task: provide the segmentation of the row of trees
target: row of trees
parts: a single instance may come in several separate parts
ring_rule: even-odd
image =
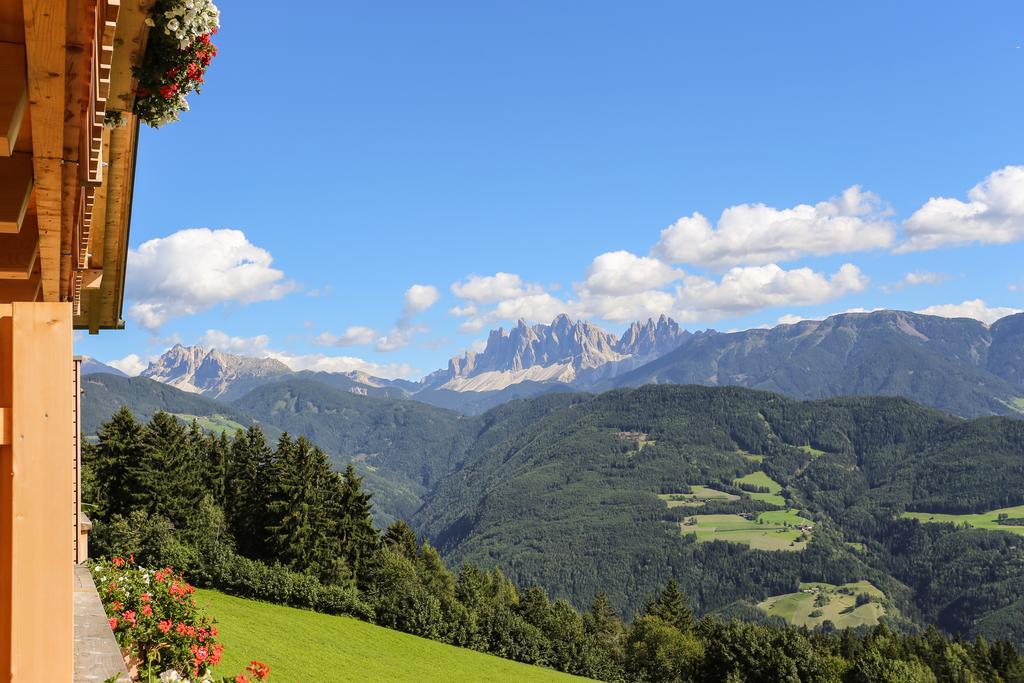
[[[539,587],[520,588],[498,568],[486,570],[468,562],[451,571],[436,550],[401,520],[380,533],[371,522],[371,500],[351,465],[342,474],[333,470],[325,454],[307,441],[283,435],[272,448],[256,425],[233,436],[211,435],[161,412],[142,425],[124,408],[99,430],[98,441],[84,449],[85,498],[95,522],[93,549],[99,554],[134,554],[141,564],[179,566],[198,583],[268,600],[354,614],[387,627],[513,659],[604,680],[657,681],[839,681],[1024,680],[1024,663],[1009,644],[955,643],[933,631],[920,636],[899,635],[884,627],[865,634],[814,632],[773,625],[696,618],[675,581],[669,581],[631,623],[624,622],[600,589],[587,610],[579,611],[564,599],[553,600]]]

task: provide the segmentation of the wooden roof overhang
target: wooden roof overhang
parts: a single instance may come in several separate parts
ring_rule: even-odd
[[[153,0],[0,0],[0,303],[19,301],[71,302],[76,329],[121,329],[125,272],[139,123],[132,113],[134,101],[133,67],[141,62],[149,29],[144,22]],[[112,128],[103,125],[107,111],[120,112],[124,125]]]

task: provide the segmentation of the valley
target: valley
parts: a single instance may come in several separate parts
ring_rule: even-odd
[[[587,605],[599,585],[620,614],[634,615],[668,578],[677,578],[698,614],[745,609],[775,596],[799,594],[804,583],[843,585],[868,580],[894,608],[879,616],[892,626],[930,623],[967,637],[1024,637],[1006,625],[1024,612],[1024,578],[1014,574],[1024,551],[1012,542],[1024,527],[994,524],[991,515],[1022,505],[1024,421],[1001,416],[967,420],[896,397],[826,398],[804,401],[746,388],[666,384],[588,393],[554,383],[535,396],[505,402],[475,416],[417,401],[406,383],[385,388],[402,396],[352,390],[354,378],[291,373],[262,383],[235,399],[213,398],[148,379],[96,374],[86,376],[83,406],[88,435],[122,403],[146,417],[163,408],[212,432],[258,424],[272,443],[285,433],[304,436],[323,447],[336,469],[352,463],[373,495],[373,514],[379,529],[404,518],[451,563],[499,567],[519,585],[538,585],[577,606]],[[971,562],[986,579],[966,581],[963,564]],[[930,523],[938,521],[974,522],[975,530]]]

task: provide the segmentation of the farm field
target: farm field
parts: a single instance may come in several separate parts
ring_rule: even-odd
[[[768,493],[750,492],[744,492],[752,499],[783,507],[785,504],[785,499],[779,494],[782,490],[782,485],[775,481],[763,471],[757,471],[734,480],[733,484],[738,487],[745,484],[768,488]]]
[[[666,502],[668,508],[681,507],[700,507],[704,505],[704,499],[711,500],[731,501],[738,500],[739,496],[700,485],[689,486],[691,493],[679,493],[659,494],[659,498]]]
[[[226,430],[231,437],[237,430],[245,430],[244,426],[222,415],[202,416],[188,414],[170,413],[174,416],[187,423],[191,423],[194,419],[203,430],[214,433],[219,434]]]
[[[377,626],[348,617],[329,615],[234,597],[210,590],[197,590],[196,599],[217,621],[220,640],[225,646],[222,662],[215,674],[236,675],[253,659],[267,663],[271,670],[270,680],[290,683],[296,681],[406,681],[420,683],[424,681],[517,681],[544,683],[585,679],[425,639]]]
[[[905,512],[900,516],[910,519],[916,519],[924,523],[943,523],[966,524],[975,528],[1010,532],[1024,535],[1024,526],[1001,525],[997,523],[999,514],[1005,514],[1010,518],[1024,518],[1024,505],[999,509],[977,514],[951,514],[920,512]]]
[[[781,617],[793,625],[814,628],[827,620],[832,622],[838,629],[877,625],[880,617],[887,613],[882,602],[886,595],[866,580],[840,586],[824,583],[801,583],[799,592],[769,597],[756,606],[770,615]],[[856,606],[856,597],[864,592],[872,598],[871,602]],[[817,606],[816,601],[826,603]]]
[[[799,540],[807,535],[795,526],[801,524],[813,525],[811,521],[799,516],[796,510],[780,510],[760,513],[755,520],[736,514],[696,515],[680,523],[681,533],[686,534],[695,534],[697,542],[708,542],[717,540],[745,544],[754,549],[774,551],[799,551],[805,549],[809,539]],[[694,520],[696,524],[686,524],[690,520]]]

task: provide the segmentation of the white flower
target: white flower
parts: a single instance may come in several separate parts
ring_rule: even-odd
[[[180,24],[177,18],[171,18],[167,23],[167,29],[173,32],[177,32],[180,27]]]
[[[145,20],[145,24],[150,27],[154,27],[155,26],[155,22],[154,21],[151,17],[147,17]]]
[[[168,683],[174,681],[182,681],[184,680],[179,673],[175,670],[168,670],[161,673],[158,680],[162,683]]]

